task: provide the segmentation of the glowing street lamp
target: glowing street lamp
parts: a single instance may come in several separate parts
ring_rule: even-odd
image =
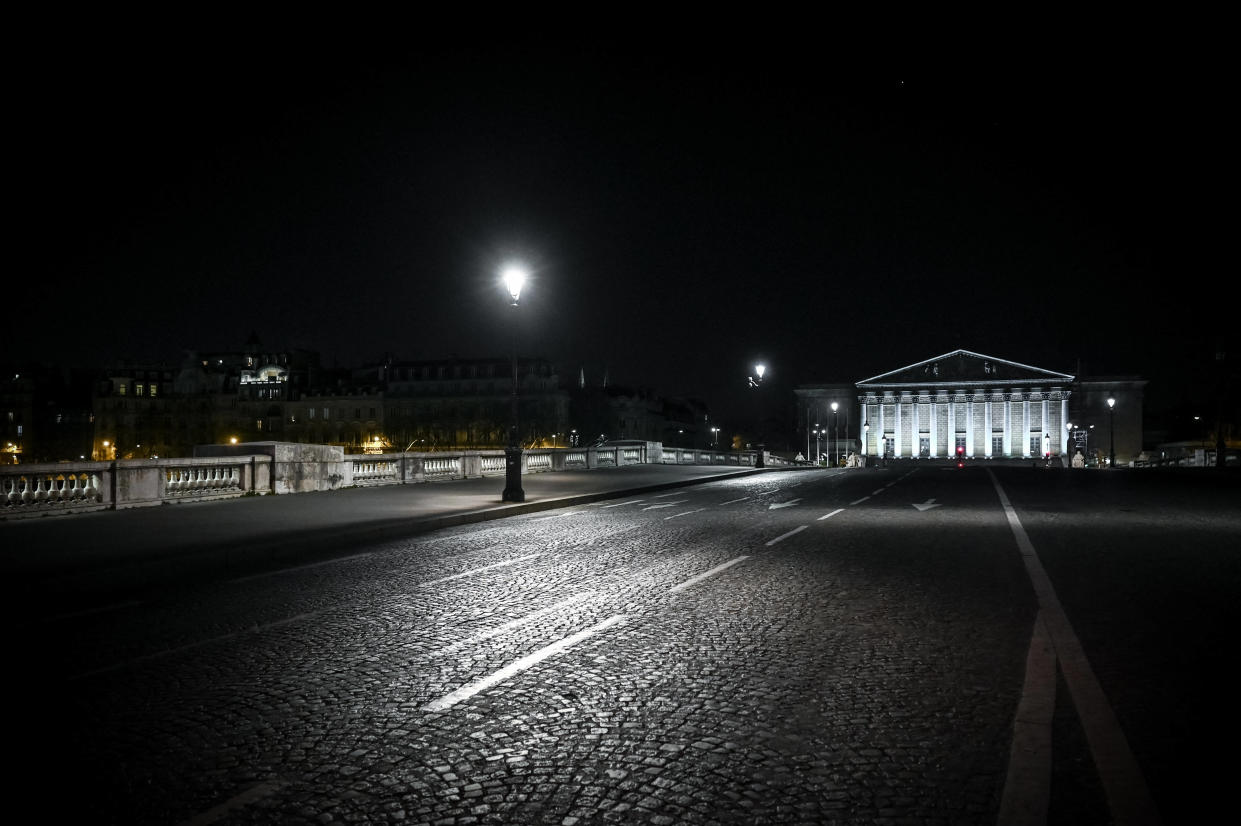
[[[833,401],[830,405],[833,413],[834,421],[833,441],[835,446],[832,452],[833,460],[833,466],[839,466],[839,457],[838,453],[839,449],[838,426],[838,402]]]
[[[514,309],[512,336],[512,374],[511,413],[508,443],[505,449],[506,465],[506,484],[502,494],[502,502],[524,502],[524,491],[521,484],[521,471],[522,451],[518,435],[518,398],[517,311],[520,294],[528,275],[522,266],[510,265],[503,270],[502,277],[505,287],[511,298],[511,305]]]
[[[763,413],[762,396],[760,392],[758,397],[759,401],[758,440],[758,449],[755,464],[756,469],[765,467],[764,458],[764,447],[762,434],[763,420]],[[766,371],[766,365],[760,362],[755,365],[754,369],[755,375],[749,377],[749,386],[756,388],[760,388]]]
[[[1109,427],[1110,449],[1109,467],[1115,467],[1114,433],[1114,416],[1115,398],[1108,398],[1107,403],[1109,410]]]

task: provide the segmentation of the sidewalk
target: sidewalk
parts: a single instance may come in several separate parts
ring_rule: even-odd
[[[0,521],[0,569],[8,608],[39,600],[150,589],[190,576],[227,576],[326,558],[373,543],[416,535],[442,528],[768,471],[726,466],[637,465],[618,468],[539,473],[522,476],[525,503],[502,503],[503,477],[359,488],[327,492],[239,498],[221,501]]]

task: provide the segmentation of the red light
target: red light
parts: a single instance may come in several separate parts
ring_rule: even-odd
[[[964,447],[959,445],[956,449],[958,456],[962,455],[964,452]]]

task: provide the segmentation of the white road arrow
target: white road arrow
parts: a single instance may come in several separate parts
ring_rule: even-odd
[[[771,504],[768,509],[777,509],[792,506],[801,501],[801,499],[799,498],[786,502]]]
[[[912,505],[921,512],[940,506],[939,504],[935,503],[935,499],[931,498],[924,503],[919,504],[915,503]]]

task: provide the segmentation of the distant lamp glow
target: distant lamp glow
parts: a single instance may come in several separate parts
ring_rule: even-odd
[[[230,444],[237,444],[238,440],[237,437],[231,437],[230,440]]]
[[[755,367],[755,371],[757,376],[760,381],[763,379],[766,369],[765,365],[761,363],[757,363]]]
[[[505,268],[502,274],[502,278],[506,288],[512,299],[513,306],[517,305],[521,291],[527,278],[527,274],[524,268],[516,265],[510,265]]]

